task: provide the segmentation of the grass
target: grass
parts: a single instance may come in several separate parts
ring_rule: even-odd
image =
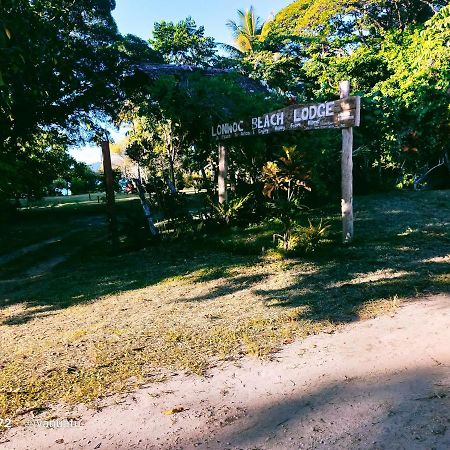
[[[83,195],[67,197],[47,197],[32,204],[33,206],[21,208],[17,213],[11,213],[11,217],[3,217],[0,211],[0,230],[1,234],[0,245],[0,262],[1,255],[27,246],[35,244],[56,236],[62,236],[73,230],[79,229],[83,231],[88,228],[90,223],[96,223],[99,232],[104,233],[104,229],[99,228],[105,223],[105,206],[103,202],[98,203],[96,197],[103,194],[91,194],[93,199],[89,201],[87,195]],[[121,194],[116,196],[117,211],[124,217],[131,212],[139,214],[139,199],[135,196],[129,196]]]
[[[57,207],[59,208],[65,206],[83,203],[83,204],[94,203],[99,203],[105,196],[105,192],[96,192],[91,194],[85,194],[66,196],[51,196],[36,200],[20,199],[21,207],[26,208],[30,208],[34,209],[39,208],[50,208]],[[118,198],[124,197],[123,195],[119,193]]]
[[[60,242],[10,261],[0,272],[0,417],[15,417],[18,424],[25,413],[45,411],[55,404],[90,403],[115,393],[129,391],[142,384],[163,380],[175,370],[201,374],[214,364],[246,355],[268,357],[284,343],[326,330],[331,331],[350,321],[393,312],[403,299],[450,290],[450,191],[384,194],[356,199],[356,241],[350,246],[341,246],[339,216],[335,209],[314,213],[332,224],[331,243],[320,253],[301,258],[279,259],[262,250],[271,248],[273,230],[269,224],[251,226],[244,230],[232,229],[211,237],[195,236],[186,240],[155,243],[149,247],[112,256],[104,252],[104,220],[100,217],[102,205],[81,204],[23,211],[13,228],[17,231],[39,228],[35,236],[14,242],[23,246],[70,230],[74,232]],[[48,271],[32,276],[26,274],[29,269],[66,250],[72,252],[69,259]],[[140,214],[138,201],[124,199],[118,206],[122,221]],[[2,243],[3,248],[12,248],[9,243]]]

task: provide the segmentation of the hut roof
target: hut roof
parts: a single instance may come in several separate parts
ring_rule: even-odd
[[[144,73],[152,79],[156,79],[165,75],[175,75],[182,76],[191,73],[200,73],[206,76],[216,76],[226,74],[236,74],[238,83],[242,89],[250,93],[269,93],[268,88],[258,81],[241,74],[232,69],[209,68],[204,68],[195,66],[187,65],[161,64],[159,63],[145,63],[137,66],[137,69]]]

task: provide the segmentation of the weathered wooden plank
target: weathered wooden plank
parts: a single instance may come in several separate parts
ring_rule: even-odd
[[[309,130],[339,128],[346,128],[360,125],[360,97],[347,97],[338,100],[314,104],[294,105],[260,116],[229,123],[220,124],[212,128],[212,136],[219,140],[246,136],[263,135],[278,132],[300,130]]]

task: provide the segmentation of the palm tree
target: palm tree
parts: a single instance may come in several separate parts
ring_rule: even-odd
[[[230,20],[227,23],[228,28],[231,30],[235,41],[235,47],[231,46],[227,46],[229,50],[236,52],[236,49],[240,54],[247,53],[253,53],[255,42],[260,41],[266,36],[269,28],[269,26],[273,19],[268,19],[267,21],[263,21],[260,17],[256,16],[253,5],[250,8],[244,11],[240,10],[237,11],[238,17],[238,21]]]

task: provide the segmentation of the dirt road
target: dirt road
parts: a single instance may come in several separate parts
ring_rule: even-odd
[[[13,429],[0,437],[4,449],[248,449],[450,449],[450,296],[445,294],[404,304],[394,315],[352,324],[333,334],[321,334],[287,346],[270,361],[263,362],[250,358],[224,364],[211,370],[206,378],[182,375],[174,376],[169,382],[151,385],[121,399],[121,403],[94,413],[80,406],[74,414],[82,422],[80,427],[48,429],[41,424]],[[179,407],[180,412],[169,415],[163,413]]]

